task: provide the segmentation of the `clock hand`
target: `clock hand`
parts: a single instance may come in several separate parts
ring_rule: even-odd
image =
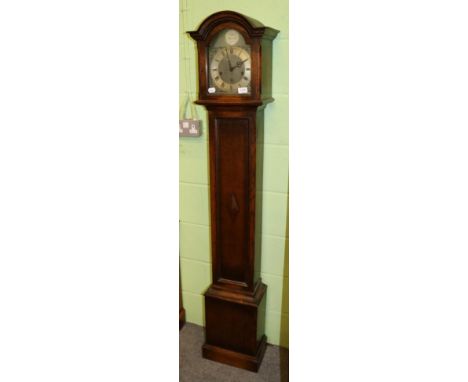
[[[231,66],[231,64],[228,52],[226,47],[225,46],[226,55],[229,67],[230,72],[232,72],[235,67]]]
[[[236,65],[235,67],[240,68],[242,64],[248,60],[248,58],[242,61],[239,61]]]

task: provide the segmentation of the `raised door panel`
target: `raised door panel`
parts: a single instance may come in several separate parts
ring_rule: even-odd
[[[242,284],[247,283],[246,275],[248,267],[249,222],[248,217],[249,195],[249,118],[215,118],[215,122],[216,158],[215,164],[216,182],[216,207],[218,279],[222,281],[232,281]]]

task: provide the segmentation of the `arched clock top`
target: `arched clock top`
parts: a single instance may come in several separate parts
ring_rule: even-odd
[[[227,24],[231,24],[247,34],[248,39],[262,38],[269,39],[274,39],[279,32],[279,31],[269,27],[265,27],[263,24],[256,20],[233,11],[221,11],[211,15],[204,20],[196,31],[188,32],[193,39],[199,41],[204,41],[212,37],[223,27]]]

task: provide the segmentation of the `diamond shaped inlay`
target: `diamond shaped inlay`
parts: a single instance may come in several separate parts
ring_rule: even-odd
[[[238,202],[236,197],[234,193],[231,193],[231,197],[230,210],[231,216],[234,217],[237,215],[240,209],[239,208]]]

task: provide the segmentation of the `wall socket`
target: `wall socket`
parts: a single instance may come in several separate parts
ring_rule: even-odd
[[[201,135],[201,122],[200,120],[188,119],[181,119],[183,120],[179,120],[179,137],[197,137]]]

